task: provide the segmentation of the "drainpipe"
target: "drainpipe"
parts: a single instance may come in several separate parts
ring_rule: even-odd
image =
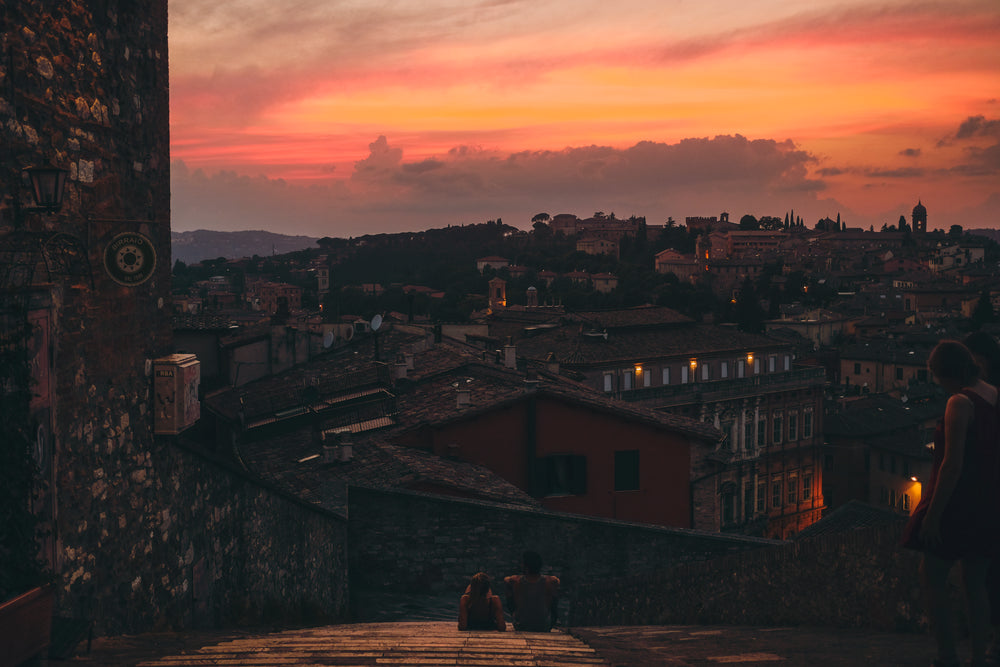
[[[536,479],[536,471],[539,464],[536,458],[537,446],[537,408],[535,396],[531,396],[525,402],[525,457],[527,480],[527,487],[529,494],[534,497],[540,493]]]

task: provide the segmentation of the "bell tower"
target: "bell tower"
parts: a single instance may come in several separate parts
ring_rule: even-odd
[[[925,233],[927,226],[927,213],[926,209],[918,199],[918,204],[912,209],[912,231],[915,233]]]

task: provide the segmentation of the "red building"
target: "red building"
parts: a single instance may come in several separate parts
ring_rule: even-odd
[[[701,480],[692,509],[696,526],[786,539],[820,518],[823,509],[821,460],[824,370],[818,367],[797,367],[793,345],[778,339],[696,322],[668,308],[642,307],[630,309],[575,314],[550,327],[513,336],[521,363],[538,364],[578,378],[593,389],[645,409],[686,417],[721,430],[724,438],[702,459],[692,458],[691,480]],[[510,329],[502,327],[503,316],[493,316],[489,327],[510,336]],[[701,493],[708,484],[712,492]]]
[[[405,422],[412,415],[428,415],[421,423],[392,439],[398,443],[483,466],[541,501],[543,506],[553,510],[668,526],[714,529],[695,520],[693,509],[694,490],[690,481],[691,465],[712,450],[722,434],[709,424],[614,402],[550,376],[524,384],[520,376],[500,368],[478,365],[464,366],[420,385],[414,395],[400,395],[400,419]],[[440,396],[453,400],[455,404],[441,405]]]

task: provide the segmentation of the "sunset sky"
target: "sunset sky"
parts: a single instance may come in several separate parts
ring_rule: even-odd
[[[927,207],[929,228],[1000,227],[1000,1],[827,0],[300,0],[278,3],[259,0],[169,0],[173,229],[266,229],[283,233],[346,237],[496,220],[527,229],[534,213],[640,215],[653,225],[694,215],[783,215],[792,208],[812,227],[818,218],[840,214],[850,227],[893,224],[920,200]]]

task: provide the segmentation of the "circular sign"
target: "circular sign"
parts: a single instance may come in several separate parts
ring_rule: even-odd
[[[141,284],[150,278],[156,265],[156,254],[154,246],[148,237],[139,233],[122,233],[115,237],[105,249],[104,256],[105,269],[111,278],[120,284],[127,286],[133,286]]]

